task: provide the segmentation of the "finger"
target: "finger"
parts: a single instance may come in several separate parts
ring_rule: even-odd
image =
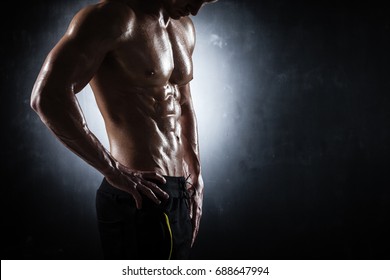
[[[199,229],[199,221],[195,221],[194,223],[192,236],[191,247],[194,245]]]
[[[191,219],[193,226],[193,233],[191,247],[192,247],[194,243],[199,231],[200,221],[202,214],[202,213],[201,209],[196,206],[198,205],[193,205],[192,211],[193,218]]]
[[[143,208],[142,207],[142,197],[138,191],[136,190],[132,193],[130,194],[132,195],[134,199],[136,204],[136,208],[139,209]]]
[[[156,173],[157,172],[144,172],[143,171],[142,176],[144,179],[156,181],[164,184],[166,183],[166,179],[161,175]]]
[[[137,185],[137,189],[141,192],[156,204],[160,204],[161,202],[154,193],[151,189],[140,183]]]
[[[191,242],[191,246],[192,248],[195,242],[196,237],[194,233],[193,232],[193,237]]]
[[[193,214],[192,216],[194,216],[191,220],[193,228],[192,233],[191,247],[193,246],[197,235],[197,228],[196,215]]]
[[[155,194],[156,195],[164,199],[168,199],[169,197],[168,193],[167,193],[164,191],[159,187],[155,184],[149,181],[144,180],[142,183],[144,185],[150,188]]]
[[[189,206],[189,214],[191,221],[193,218],[193,202],[191,202]]]

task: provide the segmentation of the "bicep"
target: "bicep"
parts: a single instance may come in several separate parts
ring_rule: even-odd
[[[86,86],[95,74],[104,58],[109,51],[113,49],[120,35],[120,25],[116,22],[107,22],[107,18],[106,13],[92,7],[83,10],[74,17],[65,34],[51,51],[46,59],[39,75],[40,79],[46,87],[53,88],[71,88],[74,93],[78,92]]]
[[[65,35],[49,54],[43,66],[40,74],[42,79],[47,81],[45,86],[57,88],[69,88],[76,93],[85,87],[94,75],[105,56],[106,52],[102,49],[94,49],[90,48],[88,43],[81,43],[76,39],[75,39]]]

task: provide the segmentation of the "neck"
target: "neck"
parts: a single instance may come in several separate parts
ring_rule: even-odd
[[[158,0],[127,0],[127,4],[143,13],[155,16],[158,18],[159,22],[165,26],[169,25],[170,18],[163,6],[162,1]]]

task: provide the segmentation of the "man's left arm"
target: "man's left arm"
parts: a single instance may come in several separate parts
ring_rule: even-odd
[[[185,85],[180,87],[181,101],[181,107],[182,113],[180,118],[181,128],[181,137],[184,149],[184,165],[189,177],[187,181],[190,183],[189,191],[191,195],[190,200],[190,216],[192,221],[193,229],[192,245],[193,245],[199,230],[200,221],[202,214],[203,193],[204,187],[201,171],[198,136],[197,121],[194,109],[190,89],[190,84]]]

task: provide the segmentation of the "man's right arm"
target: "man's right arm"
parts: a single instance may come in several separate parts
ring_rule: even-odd
[[[64,145],[100,172],[116,187],[132,194],[139,209],[141,206],[142,200],[140,192],[157,202],[156,194],[160,196],[167,196],[157,186],[148,180],[156,180],[165,181],[162,177],[152,172],[134,172],[119,164],[104,147],[91,131],[89,130],[75,95],[87,85],[98,69],[106,54],[115,48],[124,32],[123,27],[128,28],[131,21],[127,11],[118,3],[105,3],[87,7],[80,11],[73,19],[66,33],[56,45],[49,54],[44,63],[33,88],[31,99],[31,105],[44,123]]]

